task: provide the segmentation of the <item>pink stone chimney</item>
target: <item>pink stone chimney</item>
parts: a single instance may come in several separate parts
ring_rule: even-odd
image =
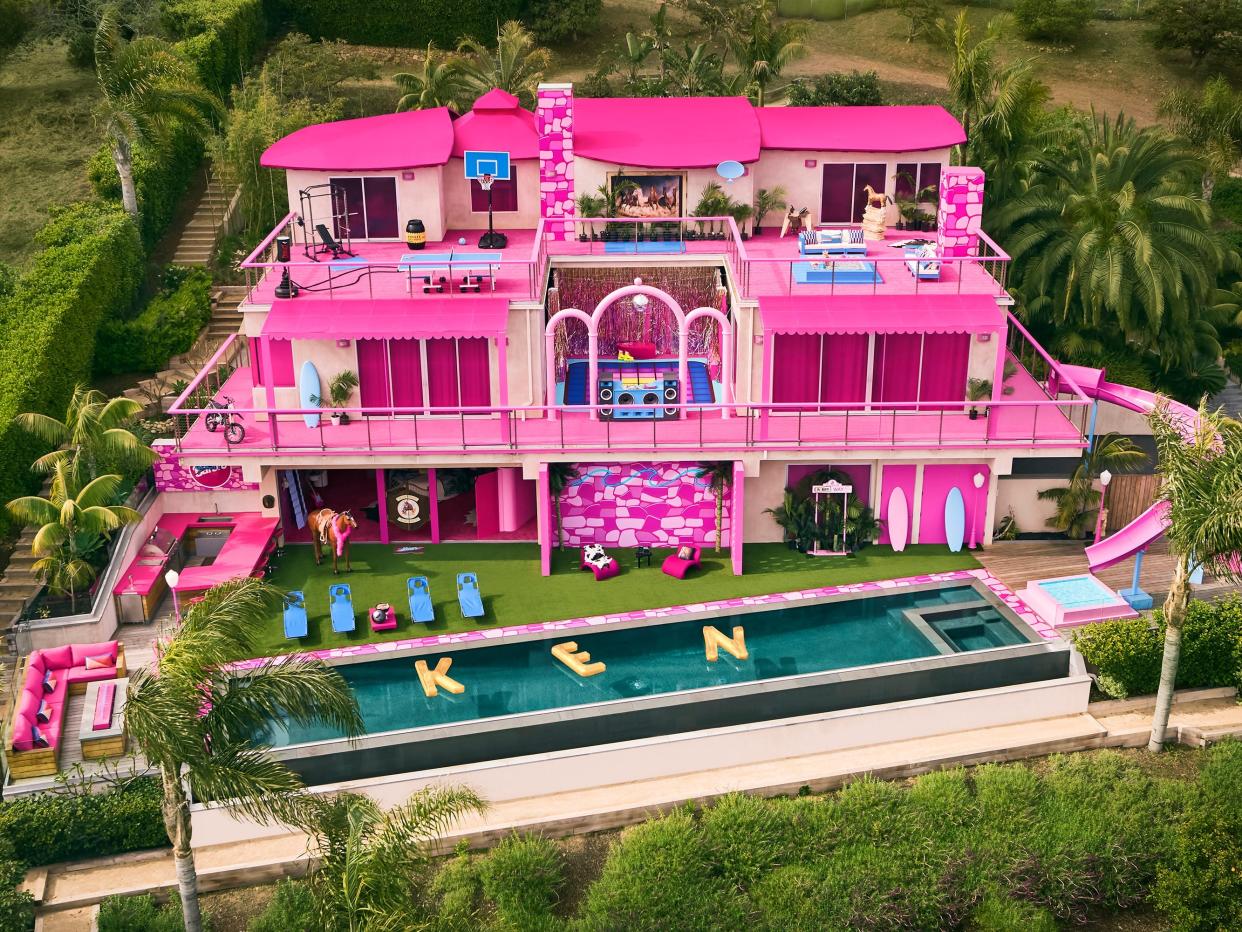
[[[939,205],[937,219],[937,240],[940,255],[947,257],[977,256],[984,194],[985,175],[982,169],[973,167],[950,166],[942,169],[939,188]]]
[[[553,240],[574,239],[575,196],[573,170],[573,89],[570,83],[539,84],[537,91],[535,115],[539,144],[540,207],[546,233]]]

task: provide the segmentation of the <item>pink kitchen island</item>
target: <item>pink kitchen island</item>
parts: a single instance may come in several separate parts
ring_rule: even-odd
[[[276,547],[280,526],[279,519],[254,512],[240,512],[231,514],[167,513],[160,518],[151,534],[124,572],[113,590],[121,622],[140,623],[151,621],[167,592],[166,573],[175,569],[179,577],[175,588],[178,595],[201,593],[222,582],[262,572]]]

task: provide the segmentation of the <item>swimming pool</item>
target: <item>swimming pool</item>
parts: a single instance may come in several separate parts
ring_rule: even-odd
[[[1133,617],[1137,614],[1117,593],[1095,576],[1089,574],[1031,581],[1021,593],[1022,598],[1035,611],[1055,626],[1072,626],[1109,618]]]
[[[344,664],[337,667],[357,696],[367,730],[360,746],[347,744],[330,728],[274,723],[264,737],[294,769],[319,771],[329,763],[324,756],[341,755],[328,769],[337,775],[389,773],[757,721],[1063,676],[1068,662],[991,595],[969,582],[910,587],[894,593],[865,592],[748,608],[734,613],[696,613],[661,623],[647,620],[490,641],[420,654],[432,666],[447,656],[453,662],[447,673],[466,688],[461,695],[425,696],[414,668],[415,656]],[[703,630],[706,624],[729,636],[736,624],[744,628],[748,660],[736,660],[722,650],[716,663],[706,661]],[[551,655],[551,646],[569,640],[607,666],[599,676],[580,677]]]

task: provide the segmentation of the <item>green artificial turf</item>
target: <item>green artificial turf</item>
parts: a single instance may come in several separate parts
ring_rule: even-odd
[[[650,567],[635,568],[632,550],[613,550],[621,565],[620,575],[598,583],[590,572],[578,570],[578,550],[555,552],[551,577],[541,577],[538,546],[526,543],[493,544],[447,543],[427,546],[421,554],[397,554],[393,545],[356,545],[351,548],[353,572],[333,576],[329,557],[316,568],[309,545],[288,545],[271,581],[280,589],[304,591],[310,625],[301,647],[315,649],[408,638],[412,636],[498,627],[825,586],[974,568],[979,564],[968,552],[952,554],[942,545],[911,546],[903,553],[874,547],[853,558],[811,558],[778,544],[747,544],[744,576],[732,576],[729,553],[704,550],[703,565],[681,581],[662,573],[659,566],[669,550],[656,550]],[[328,618],[328,587],[336,581],[350,584],[358,623],[354,634],[334,634]],[[429,577],[436,622],[411,626],[404,581],[415,574]],[[462,619],[456,600],[456,573],[470,570],[477,573],[486,613],[482,619]],[[382,600],[391,603],[399,613],[398,630],[373,635],[364,612]],[[285,639],[280,618],[276,615],[261,644],[264,655],[286,652],[296,643]]]

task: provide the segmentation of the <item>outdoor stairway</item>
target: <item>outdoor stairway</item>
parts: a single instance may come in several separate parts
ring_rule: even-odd
[[[217,178],[212,176],[191,218],[181,233],[172,260],[176,265],[205,266],[209,264],[222,226],[228,211],[233,195],[220,184]]]

